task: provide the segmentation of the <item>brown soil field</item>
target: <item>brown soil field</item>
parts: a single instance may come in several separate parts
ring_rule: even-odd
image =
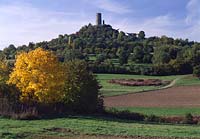
[[[104,100],[105,106],[110,107],[199,107],[200,105],[200,86],[179,86],[181,87],[176,87],[160,90],[152,91],[141,93],[137,93],[124,95],[109,97],[104,98]]]

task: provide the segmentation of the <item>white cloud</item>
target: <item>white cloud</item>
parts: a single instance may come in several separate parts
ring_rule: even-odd
[[[129,33],[132,32],[138,32],[142,30],[146,32],[147,36],[159,36],[166,35],[170,36],[175,37],[178,35],[180,35],[178,30],[173,29],[177,27],[177,25],[181,25],[181,21],[174,19],[172,16],[168,15],[162,15],[164,16],[159,16],[151,18],[146,19],[142,21],[129,21],[129,19],[125,19],[121,21],[117,22],[115,21],[113,22],[113,26],[120,29],[121,30]]]
[[[187,30],[186,28],[185,30],[185,34],[187,34],[188,38],[190,38],[196,41],[200,41],[200,1],[198,0],[190,0],[187,5],[186,7],[187,11],[187,15],[185,21],[185,22],[188,26]]]
[[[190,24],[194,24],[199,21],[200,17],[200,1],[198,0],[190,0],[187,5],[186,7],[187,11],[187,15],[186,20],[185,18],[186,23],[190,25]]]
[[[159,36],[166,35],[171,37],[187,39],[188,38],[195,41],[200,41],[200,0],[190,0],[186,6],[186,17],[181,19],[176,19],[178,18],[173,17],[173,15],[163,15],[146,19],[142,21],[137,20],[133,21],[126,19],[123,20],[118,22],[116,21],[113,22],[114,27],[118,28],[127,32],[138,32],[142,30],[146,31],[147,36]]]
[[[57,34],[73,33],[81,27],[89,22],[88,19],[84,20],[81,20],[82,17],[77,17],[79,19],[73,19],[71,18],[76,16],[73,15],[84,15],[80,13],[72,13],[56,11],[54,12],[42,9],[35,8],[28,4],[17,4],[15,3],[11,5],[0,5],[0,27],[1,25],[0,32],[0,49],[7,46],[12,43],[16,45],[16,46],[24,44],[28,44],[28,42],[36,42],[45,40],[49,40],[57,36],[59,35]]]

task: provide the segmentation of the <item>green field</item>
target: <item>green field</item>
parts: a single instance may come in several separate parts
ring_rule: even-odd
[[[151,124],[135,123],[128,121],[105,119],[101,118],[81,117],[73,117],[69,118],[61,118],[50,120],[41,120],[25,121],[13,120],[1,118],[0,121],[0,139],[25,138],[38,138],[38,136],[45,136],[52,137],[56,138],[64,136],[73,136],[71,132],[70,133],[67,131],[73,131],[74,134],[78,134],[101,135],[111,135],[115,136],[119,135],[126,136],[132,136],[130,135],[136,136],[140,135],[141,136],[157,136],[190,137],[200,137],[200,126],[179,125]]]
[[[178,78],[184,77],[184,75],[170,76],[149,76],[137,75],[133,75],[115,74],[97,74],[97,77],[102,87],[101,91],[104,96],[111,96],[125,94],[137,92],[152,90],[160,89],[160,88],[164,86],[138,86],[136,87],[124,86],[108,83],[109,80],[114,79],[148,79],[159,79],[163,80],[172,81]]]
[[[176,83],[176,86],[183,86],[196,85],[200,85],[200,79],[196,77],[195,77],[192,75],[188,75],[186,76],[180,80],[179,79]]]
[[[193,115],[200,115],[200,108],[157,108],[159,107],[155,108],[151,108],[135,107],[128,107],[130,108],[123,107],[114,108],[117,110],[120,111],[128,110],[126,111],[140,113],[147,115],[165,116],[184,116],[189,113],[191,113]]]

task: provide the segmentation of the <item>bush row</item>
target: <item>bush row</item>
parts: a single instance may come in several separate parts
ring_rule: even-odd
[[[102,101],[104,100],[100,99],[97,110],[92,112],[88,110],[79,108],[74,106],[75,105],[67,105],[63,103],[50,104],[38,103],[31,104],[22,103],[19,101],[10,101],[8,98],[2,97],[0,99],[0,116],[6,117],[14,119],[27,120],[37,119],[46,118],[54,118],[66,116],[70,115],[89,114],[93,114],[102,113],[103,110],[102,105]]]
[[[153,115],[146,115],[138,113],[131,112],[127,110],[121,111],[119,111],[113,108],[106,110],[104,114],[112,118],[122,119],[126,120],[141,121],[149,123],[163,123],[180,124],[200,124],[200,116],[193,116],[193,115],[189,113],[182,117],[165,117]]]

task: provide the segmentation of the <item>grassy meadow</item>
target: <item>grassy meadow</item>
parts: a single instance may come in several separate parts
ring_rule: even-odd
[[[123,136],[151,136],[184,137],[200,137],[200,126],[182,125],[178,125],[156,124],[152,124],[136,123],[129,121],[117,120],[100,118],[84,117],[71,117],[67,118],[61,118],[49,120],[41,120],[23,121],[0,118],[0,138],[7,139],[13,139],[20,138],[31,139],[43,137],[43,139],[52,138],[70,137],[84,135],[100,135]]]
[[[119,107],[114,109],[117,109],[115,110],[122,111],[126,111],[140,113],[147,115],[165,116],[184,116],[189,113],[191,113],[193,115],[200,115],[200,108],[196,107],[197,108],[182,108],[184,107],[180,108],[163,108],[157,107],[153,108],[139,107]]]
[[[182,78],[180,79],[182,80],[178,80],[175,85],[178,86],[183,86],[196,85],[200,85],[200,79],[197,77],[192,76],[194,75],[188,75]]]
[[[177,78],[183,77],[185,75],[168,76],[152,76],[138,75],[134,75],[116,74],[97,74],[97,77],[102,87],[101,91],[103,95],[107,97],[108,96],[112,96],[126,94],[130,93],[146,91],[159,89],[163,87],[164,86],[138,86],[134,87],[128,86],[123,86],[115,84],[108,83],[109,80],[114,79],[159,79],[168,81],[172,81],[176,79]]]

